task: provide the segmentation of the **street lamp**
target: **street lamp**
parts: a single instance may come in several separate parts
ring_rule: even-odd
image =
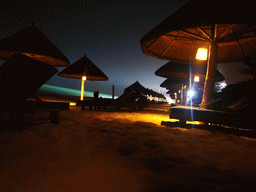
[[[84,81],[86,80],[86,76],[82,76],[81,90],[81,96],[80,100],[82,101],[84,97]]]
[[[195,76],[194,78],[194,82],[199,82],[199,76]]]
[[[205,48],[198,48],[196,56],[197,61],[198,60],[207,60],[207,51],[209,51]]]

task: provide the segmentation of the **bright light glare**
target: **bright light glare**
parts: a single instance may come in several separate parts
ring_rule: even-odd
[[[195,76],[194,78],[194,82],[199,82],[199,76]]]
[[[83,80],[85,81],[86,80],[86,76],[83,76],[82,79]]]
[[[188,93],[188,95],[189,97],[193,97],[195,93],[193,90],[189,90]]]
[[[198,48],[197,54],[196,55],[196,59],[201,60],[207,60],[207,49],[205,48]]]

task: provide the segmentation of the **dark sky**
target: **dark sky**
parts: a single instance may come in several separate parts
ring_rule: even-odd
[[[149,1],[145,0],[141,1],[128,1],[122,0],[117,2],[115,1],[93,0],[89,1],[81,0],[77,0],[74,2],[60,0],[56,1],[18,0],[3,0],[0,5],[0,29],[0,40],[30,25],[33,21],[37,21],[37,26],[65,55],[70,60],[71,64],[81,58],[86,53],[88,58],[97,66],[109,77],[109,81],[87,81],[85,84],[85,91],[92,91],[99,90],[101,93],[112,94],[112,85],[115,85],[115,94],[118,96],[122,94],[124,89],[133,83],[138,80],[145,87],[156,91],[160,90],[163,95],[167,92],[165,88],[160,88],[160,84],[166,79],[154,75],[154,71],[169,61],[161,60],[143,54],[140,45],[140,39],[160,22],[184,5],[189,0],[167,0]],[[218,69],[226,76],[226,83],[236,83],[242,81],[246,77],[241,75],[233,77],[233,74],[237,74],[237,70],[232,66],[239,66],[232,64],[225,64],[225,66],[219,65]],[[73,79],[61,78],[56,75],[46,82],[48,84],[71,88],[80,89],[81,81]],[[63,70],[63,67],[58,67],[59,71]],[[2,60],[0,64],[5,63]]]

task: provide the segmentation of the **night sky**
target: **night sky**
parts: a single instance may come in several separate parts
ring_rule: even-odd
[[[59,48],[70,61],[71,64],[78,60],[86,54],[89,59],[109,77],[109,81],[85,81],[85,91],[93,91],[97,90],[101,93],[112,94],[112,85],[115,85],[115,95],[120,96],[125,88],[132,84],[137,80],[145,87],[156,91],[160,90],[160,93],[165,94],[167,90],[159,86],[166,78],[154,76],[154,72],[169,61],[161,60],[143,54],[140,45],[140,39],[148,32],[163,20],[188,2],[188,0],[167,0],[149,1],[145,0],[141,1],[127,1],[123,0],[116,2],[112,1],[96,0],[87,1],[77,0],[73,4],[68,1],[63,1],[11,0],[3,0],[0,5],[0,40],[31,25],[33,20],[37,22],[37,26],[52,42],[55,46]],[[228,63],[230,64],[219,64],[218,68],[226,78],[226,84],[232,84],[247,80],[250,76],[239,73],[238,70],[244,67],[240,64]],[[81,81],[74,79],[70,79],[58,77],[56,73],[46,84],[76,89],[80,89]],[[59,72],[63,70],[63,67],[58,67]],[[4,63],[1,59],[0,65]]]

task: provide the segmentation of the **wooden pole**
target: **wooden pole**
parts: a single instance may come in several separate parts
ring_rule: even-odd
[[[84,80],[82,78],[81,89],[81,96],[80,100],[82,101],[84,98]]]
[[[200,105],[205,106],[201,108],[208,108],[208,106],[206,104],[210,103],[212,100],[212,95],[214,87],[216,71],[217,71],[217,66],[218,50],[218,46],[216,43],[212,43],[209,47],[209,56],[207,64],[207,71],[205,81],[204,90],[202,100],[202,104]]]
[[[114,85],[112,85],[112,99],[114,99]]]
[[[185,100],[184,105],[187,106],[188,96],[188,92],[190,89],[191,87],[189,82],[189,84],[187,88]]]
[[[180,92],[181,96],[181,103],[183,106],[183,101],[184,103],[183,98],[183,85],[182,83],[181,90],[181,94]]]

